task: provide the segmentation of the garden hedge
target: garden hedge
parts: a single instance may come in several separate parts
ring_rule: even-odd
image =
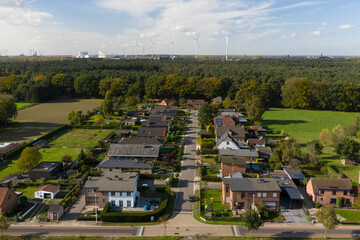
[[[215,176],[202,176],[201,179],[203,181],[216,182],[220,182],[223,180],[219,177]]]
[[[219,153],[218,149],[201,149],[201,154],[218,154]]]

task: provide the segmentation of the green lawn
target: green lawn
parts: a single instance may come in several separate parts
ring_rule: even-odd
[[[203,167],[202,174],[204,176],[217,176],[220,172],[220,167],[218,166],[203,166],[202,169]]]
[[[120,124],[124,119],[120,116],[113,116],[110,118],[106,118],[104,119],[104,123],[107,122],[114,123],[118,123]],[[96,115],[94,115],[90,117],[85,123],[89,123],[94,124],[94,119]]]
[[[112,132],[112,130],[89,129],[88,129],[75,129],[61,136],[55,140],[50,143],[50,144],[54,144],[55,146],[66,147],[90,148],[96,145],[99,140],[102,140]]]
[[[263,114],[263,126],[275,132],[283,132],[293,138],[294,138],[304,147],[307,142],[318,139],[320,133],[322,129],[327,128],[330,132],[334,126],[339,124],[343,127],[352,123],[357,113],[326,111],[297,110],[291,109],[283,109],[273,108]],[[329,145],[323,148],[323,154],[320,155],[320,159],[329,165],[335,167],[337,172],[341,171],[354,182],[358,182],[358,171],[360,171],[360,166],[348,167],[343,166],[340,161],[340,157],[334,151],[334,145]],[[319,172],[308,172],[309,177],[330,177]]]
[[[17,107],[17,110],[19,110],[32,106],[36,104],[33,103],[15,103]]]
[[[348,222],[360,222],[360,212],[359,210],[355,210],[351,209],[353,210],[336,210],[336,213],[341,216],[345,218],[346,218],[347,223]]]
[[[201,209],[204,209],[206,204],[207,205],[208,205],[211,210],[212,207],[213,212],[218,212],[226,210],[229,210],[229,207],[227,205],[223,205],[221,201],[221,198],[222,190],[201,190]],[[213,200],[211,203],[211,198],[213,198]]]
[[[210,156],[203,156],[202,155],[201,160],[206,162],[215,164],[216,163],[214,157]]]
[[[41,154],[42,152],[43,157],[42,161],[62,161],[62,157],[66,155],[68,155],[72,157],[72,160],[75,160],[78,156],[81,150],[81,148],[62,148],[53,147],[49,148],[44,148],[40,149]]]
[[[25,188],[16,188],[15,191],[22,192],[23,192],[23,196],[26,196],[28,198],[34,198],[34,192],[40,187],[35,187],[29,186]]]
[[[263,116],[263,126],[271,130],[278,132],[282,131],[286,134],[292,137],[297,139],[301,143],[306,143],[312,140],[317,139],[322,129],[326,128],[330,130],[334,127],[339,124],[343,127],[352,123],[357,113],[326,111],[296,110],[292,109],[286,109],[272,108],[265,112]]]

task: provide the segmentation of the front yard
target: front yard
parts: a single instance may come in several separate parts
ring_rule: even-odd
[[[360,222],[360,210],[356,210],[352,209],[351,210],[347,210],[343,209],[345,210],[336,210],[336,213],[342,217],[344,217],[346,220],[346,222]]]
[[[206,205],[208,206],[208,210],[213,212],[213,216],[222,217],[227,217],[232,216],[232,214],[228,206],[227,205],[223,205],[221,201],[221,195],[222,191],[220,190],[209,190],[211,189],[203,190],[205,189],[201,190],[201,215],[204,216],[205,214],[205,209]]]

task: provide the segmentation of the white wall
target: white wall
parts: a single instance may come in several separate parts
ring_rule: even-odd
[[[232,150],[240,149],[238,145],[234,144],[234,142],[232,141],[228,141],[226,140],[222,142],[217,146],[217,149],[234,149]]]
[[[115,196],[112,196],[110,191],[109,193],[108,191],[109,203],[110,201],[110,206],[112,206],[111,203],[113,201],[115,201],[115,206],[117,207],[121,206],[119,204],[120,199],[123,203],[123,206],[124,208],[129,207],[134,207],[136,199],[136,191],[137,193],[136,187],[132,193],[131,191],[131,196],[127,196],[127,192],[115,192]],[[131,201],[131,206],[129,206],[127,205],[127,201]]]
[[[53,199],[60,190],[59,190],[54,193],[41,190],[42,191],[36,191],[35,194],[35,198],[44,199],[44,195],[46,194],[50,194],[51,195],[51,199]]]

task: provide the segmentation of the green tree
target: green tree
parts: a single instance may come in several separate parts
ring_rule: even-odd
[[[251,121],[256,122],[254,121],[261,122],[262,120],[262,116],[265,111],[264,104],[260,98],[255,96],[253,96],[251,100],[252,101],[246,101],[244,105],[246,110],[247,116]]]
[[[328,230],[334,230],[337,225],[339,224],[339,220],[337,218],[335,210],[330,206],[324,206],[319,209],[319,210],[315,212],[315,216],[320,223],[322,223],[326,230],[325,233],[325,238],[327,238]]]
[[[62,162],[66,164],[68,164],[72,162],[72,157],[69,155],[64,155],[62,158]]]
[[[347,159],[353,160],[357,160],[359,156],[360,147],[360,143],[350,138],[347,137],[345,138],[335,146],[335,149],[336,153],[343,157]]]
[[[42,155],[37,148],[31,147],[26,147],[22,152],[19,159],[17,161],[17,165],[20,170],[25,170],[27,171],[36,166],[42,158]]]
[[[301,78],[299,79],[295,78],[291,78],[287,80],[286,80],[284,85],[281,87],[282,91],[282,98],[283,96],[282,104],[286,107],[305,109],[309,108],[311,105],[311,83],[309,79],[305,78]]]
[[[75,92],[79,95],[83,97],[92,97],[97,96],[98,92],[98,85],[97,81],[92,75],[88,74],[83,74],[79,76],[74,80],[74,86]]]
[[[114,104],[113,97],[110,91],[108,91],[107,90],[106,95],[101,107],[103,112],[105,116],[108,116],[112,114],[114,110]]]
[[[352,136],[356,136],[358,129],[359,128],[355,125],[351,125],[353,124],[345,126],[344,131],[347,134],[345,135]]]
[[[356,131],[360,130],[359,129],[359,113],[357,113],[355,118],[352,124],[352,125],[356,126]]]
[[[4,125],[6,128],[9,119],[17,116],[17,108],[15,102],[13,98],[1,98],[0,101],[0,125]]]
[[[87,118],[83,115],[81,110],[77,111],[71,111],[68,115],[68,119],[71,123],[73,125],[81,125],[85,120]]]
[[[262,224],[261,220],[258,213],[254,210],[250,209],[247,209],[245,214],[243,218],[243,219],[245,223],[245,227],[246,225],[247,229],[251,231],[251,236],[253,232],[253,231],[258,229]]]
[[[227,109],[232,108],[236,108],[236,102],[235,100],[231,100],[231,99],[228,95],[222,103],[223,107]]]
[[[98,125],[99,126],[104,123],[105,120],[103,116],[98,114],[99,115],[95,115],[94,117],[94,121],[95,125]]]
[[[331,137],[334,144],[335,145],[336,145],[343,140],[345,136],[344,131],[341,127],[342,126],[339,125],[335,126],[332,130],[332,132]]]
[[[139,101],[139,97],[137,96],[130,96],[125,99],[125,103],[129,106],[136,106],[136,105]]]
[[[236,94],[235,100],[242,106],[247,102],[252,102],[253,98],[257,98],[265,104],[263,105],[267,105],[269,97],[268,88],[268,87],[265,83],[261,83],[258,81],[254,80],[250,80],[250,81],[243,82],[243,83],[239,85],[238,90]]]
[[[3,215],[1,215],[0,218],[0,224],[1,234],[3,237],[3,231],[9,228],[10,227],[10,223],[8,221],[7,217]]]
[[[198,112],[198,119],[201,124],[205,126],[209,125],[213,120],[213,110],[210,104],[206,102],[201,107]]]

